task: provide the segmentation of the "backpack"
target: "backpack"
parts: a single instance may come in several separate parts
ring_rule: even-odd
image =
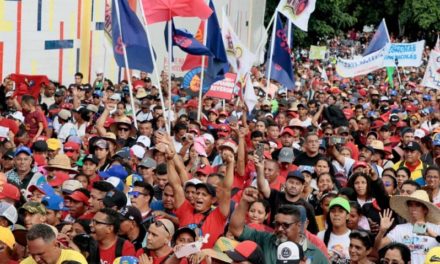
[[[122,254],[123,248],[124,242],[125,244],[125,239],[118,237],[117,238],[115,254],[115,258],[120,257]]]

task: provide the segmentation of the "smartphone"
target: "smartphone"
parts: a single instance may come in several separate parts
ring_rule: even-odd
[[[427,229],[426,224],[414,224],[413,229],[413,233],[422,235],[426,234]]]
[[[258,143],[256,148],[256,152],[255,152],[258,157],[260,161],[262,161],[264,157],[264,143]]]
[[[344,144],[345,142],[345,138],[341,137],[333,137],[331,138],[333,145],[340,144]]]
[[[175,252],[176,257],[179,258],[186,257],[199,252],[201,251],[201,243],[198,241],[195,242],[187,244],[184,245],[177,250]]]

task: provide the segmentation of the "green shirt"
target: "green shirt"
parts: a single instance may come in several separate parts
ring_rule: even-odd
[[[239,241],[248,240],[254,241],[256,243],[260,246],[263,252],[265,260],[265,264],[276,264],[277,260],[277,253],[276,236],[272,233],[264,232],[255,230],[245,226],[242,233],[238,238]],[[307,256],[307,263],[320,264],[328,264],[329,262],[323,254],[308,240],[307,249],[304,254]]]

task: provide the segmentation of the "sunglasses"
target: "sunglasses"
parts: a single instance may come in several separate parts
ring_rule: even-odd
[[[144,193],[137,191],[130,191],[132,192],[128,192],[128,196],[135,198],[139,197],[141,195],[147,196],[149,195],[148,193]]]
[[[97,224],[106,225],[113,225],[110,223],[104,222],[94,219],[91,220],[92,225],[99,225]]]
[[[120,127],[119,126],[118,131],[125,131],[126,132],[130,130],[129,128],[124,127]]]
[[[298,223],[298,221],[296,221],[289,223],[282,223],[275,221],[274,220],[273,224],[275,228],[276,229],[280,227],[280,226],[285,230],[286,230],[292,226],[294,224]]]
[[[171,234],[167,227],[165,226],[167,225],[162,224],[164,223],[159,220],[155,220],[153,223],[158,227],[164,227],[164,229],[168,232],[166,233]]]

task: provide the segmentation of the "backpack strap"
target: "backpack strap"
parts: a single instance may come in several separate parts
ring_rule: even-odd
[[[115,256],[116,258],[121,256],[122,255],[123,247],[125,240],[122,238],[118,237],[117,239],[115,252]]]

